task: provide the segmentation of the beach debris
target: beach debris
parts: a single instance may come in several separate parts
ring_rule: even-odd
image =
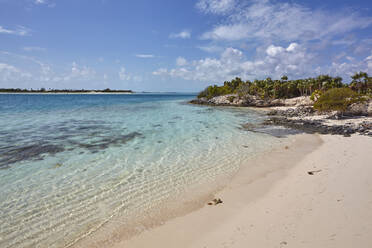
[[[285,146],[286,151],[288,148],[289,150],[289,146]]]
[[[310,175],[313,175],[322,171],[323,170],[315,170],[314,171],[310,171],[306,172]]]
[[[283,241],[280,243],[281,247],[288,244],[286,241]]]
[[[220,198],[216,198],[214,199],[210,202],[208,202],[208,205],[217,205],[223,203],[223,202]]]

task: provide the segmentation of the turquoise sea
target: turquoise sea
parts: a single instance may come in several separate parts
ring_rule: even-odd
[[[160,209],[163,203],[170,199],[175,199],[195,189],[202,191],[212,190],[213,187],[202,187],[217,185],[220,178],[232,176],[242,166],[250,166],[246,162],[253,156],[267,151],[284,140],[264,132],[253,132],[242,129],[244,123],[260,123],[266,117],[256,111],[242,108],[225,108],[191,105],[186,102],[196,96],[191,94],[73,95],[4,94],[0,96],[0,248],[43,247],[67,247],[72,246],[84,238],[90,237],[111,223],[119,223],[116,228],[123,228],[139,219],[143,220]]]

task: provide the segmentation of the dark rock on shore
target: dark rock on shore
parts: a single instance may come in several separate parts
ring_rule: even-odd
[[[270,110],[267,114],[267,115],[272,116],[276,116],[276,115],[288,117],[298,117],[311,116],[315,114],[315,111],[312,106],[301,106],[299,107],[293,108],[289,108],[285,110],[276,109]]]
[[[271,117],[263,123],[266,125],[276,125],[283,126],[289,128],[293,128],[308,133],[332,134],[333,135],[342,135],[347,137],[354,133],[358,133],[363,135],[367,135],[372,137],[372,123],[368,122],[363,122],[359,124],[329,125],[324,124],[322,120],[295,119],[284,117]]]
[[[280,130],[271,130],[267,126],[280,126],[289,129],[310,133],[330,134],[348,136],[352,134],[357,133],[364,135],[372,136],[372,118],[366,116],[372,116],[372,100],[360,103],[350,105],[346,111],[342,113],[336,111],[324,114],[319,113],[313,109],[314,102],[307,96],[299,97],[288,99],[262,99],[256,96],[247,95],[241,98],[236,94],[230,94],[228,95],[217,96],[210,99],[205,98],[201,98],[190,101],[190,103],[203,105],[222,106],[231,106],[264,107],[276,107],[269,110],[267,114],[270,118],[263,123],[259,124],[246,123],[241,126],[241,129],[254,132],[271,133],[279,137],[284,136],[280,133],[287,133]]]

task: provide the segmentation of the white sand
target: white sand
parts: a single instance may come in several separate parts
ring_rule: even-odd
[[[372,247],[372,137],[355,135],[348,138],[340,136],[322,136],[310,135],[299,137],[308,141],[292,143],[288,149],[282,148],[263,158],[254,161],[255,165],[253,169],[243,169],[224,190],[216,196],[222,199],[224,203],[214,206],[207,206],[186,215],[171,220],[162,225],[144,232],[128,241],[119,242],[116,247],[170,247],[174,248],[191,247],[211,247],[215,248],[230,247],[251,247],[256,248],[265,247],[312,247],[323,248],[332,247],[336,248],[349,247],[367,248]],[[271,167],[276,169],[264,174],[260,173],[262,167]],[[322,170],[312,176],[306,172],[313,170]],[[319,143],[320,138],[324,143],[314,150]]]

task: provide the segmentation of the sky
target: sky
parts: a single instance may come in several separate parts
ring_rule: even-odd
[[[348,83],[352,74],[358,71],[364,71],[372,75],[372,1],[321,0],[295,0],[291,1],[271,0],[142,0],[130,1],[106,0],[0,0],[0,88],[7,88],[106,89],[129,89],[137,91],[158,91],[197,92],[211,84],[219,84],[237,77],[247,80],[270,78],[277,79],[286,74],[290,79],[301,78],[326,74],[342,77]]]

